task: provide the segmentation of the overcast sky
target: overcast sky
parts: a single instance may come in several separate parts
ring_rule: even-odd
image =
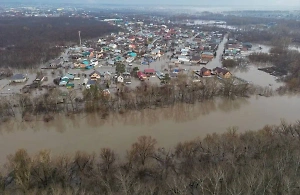
[[[274,8],[278,7],[279,9],[285,7],[296,9],[300,10],[300,0],[9,0],[9,2],[30,2],[45,3],[43,2],[50,3],[87,3],[85,4],[93,3],[102,4],[100,3],[111,4],[123,4],[131,5],[136,4],[140,5],[147,4],[155,5],[153,4],[162,5],[185,5],[190,6],[188,5],[209,6],[223,6],[243,7],[248,8],[246,7],[252,8],[254,7],[262,9],[263,8],[267,9],[270,7]]]

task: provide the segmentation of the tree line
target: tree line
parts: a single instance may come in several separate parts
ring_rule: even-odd
[[[281,75],[285,76],[281,79],[286,82],[286,86],[280,88],[282,89],[280,90],[299,91],[300,87],[300,82],[299,78],[300,70],[300,53],[296,50],[290,50],[286,44],[286,46],[282,45],[280,46],[276,46],[272,48],[271,48],[269,53],[253,53],[249,55],[249,60],[253,62],[267,63],[267,62],[273,65],[274,71],[281,73]],[[278,42],[281,40],[279,38]]]
[[[95,85],[88,89],[83,89],[83,97],[79,98],[77,90],[70,90],[64,93],[58,89],[49,88],[44,94],[34,97],[29,93],[14,95],[14,98],[4,98],[0,103],[0,107],[3,103],[2,118],[12,118],[20,113],[24,121],[31,120],[33,117],[39,115],[45,116],[46,122],[52,114],[62,112],[70,113],[87,112],[95,112],[100,113],[104,116],[112,112],[125,112],[131,110],[139,110],[147,108],[162,107],[171,106],[177,103],[182,103],[193,104],[197,102],[209,100],[218,97],[230,98],[243,97],[247,97],[252,94],[257,93],[259,89],[247,83],[243,84],[236,84],[236,79],[226,79],[220,82],[217,78],[205,79],[201,82],[195,83],[188,81],[187,76],[179,74],[179,77],[164,85],[160,85],[150,84],[145,81],[139,86],[134,89],[124,86],[118,85],[117,91],[113,94],[108,95],[102,90],[110,86],[101,86]]]
[[[168,149],[159,147],[157,141],[149,136],[142,136],[128,149],[124,158],[120,158],[114,151],[108,148],[103,148],[95,153],[87,153],[79,150],[74,156],[68,155],[52,156],[50,151],[44,150],[35,155],[31,156],[23,149],[18,150],[15,154],[8,156],[8,160],[1,172],[0,181],[0,194],[51,194],[55,195],[70,194],[106,194],[111,195],[116,194],[163,195],[190,195],[243,194],[256,195],[265,194],[300,194],[299,178],[300,172],[299,167],[300,161],[299,157],[300,139],[300,122],[289,124],[283,121],[279,126],[266,126],[258,131],[249,131],[239,134],[236,127],[228,128],[224,134],[210,134],[205,137],[178,143],[175,147]]]
[[[0,45],[1,51],[0,59],[1,63],[0,67],[29,68],[33,67],[39,64],[45,63],[51,59],[55,58],[62,52],[62,48],[57,46],[68,46],[74,43],[78,43],[78,31],[81,31],[81,33],[83,40],[101,36],[107,33],[118,31],[118,27],[110,25],[108,23],[97,21],[92,19],[61,17],[24,17],[20,18],[16,17],[6,17],[4,18],[0,18],[0,26],[1,30],[0,39]]]

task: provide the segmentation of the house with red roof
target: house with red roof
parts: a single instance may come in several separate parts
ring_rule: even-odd
[[[153,69],[145,69],[144,72],[145,75],[149,77],[150,76],[154,76],[155,74],[155,70]]]

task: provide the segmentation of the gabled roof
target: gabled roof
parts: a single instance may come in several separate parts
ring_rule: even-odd
[[[155,70],[153,69],[146,69],[145,68],[144,73],[155,73]]]
[[[203,67],[199,70],[202,72],[210,71],[212,70],[205,68],[207,67]]]
[[[219,67],[215,67],[217,68],[213,69],[213,71],[224,74],[228,73],[229,71],[225,69]]]
[[[100,76],[102,74],[100,72],[95,70],[96,71],[94,71],[89,75],[92,76],[94,74],[96,74]]]

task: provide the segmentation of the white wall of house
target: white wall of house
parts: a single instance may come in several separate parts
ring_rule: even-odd
[[[120,75],[117,79],[117,82],[122,83],[124,82],[124,78],[121,76]]]
[[[26,81],[26,78],[22,79],[14,80],[13,82],[17,83],[21,83]]]

